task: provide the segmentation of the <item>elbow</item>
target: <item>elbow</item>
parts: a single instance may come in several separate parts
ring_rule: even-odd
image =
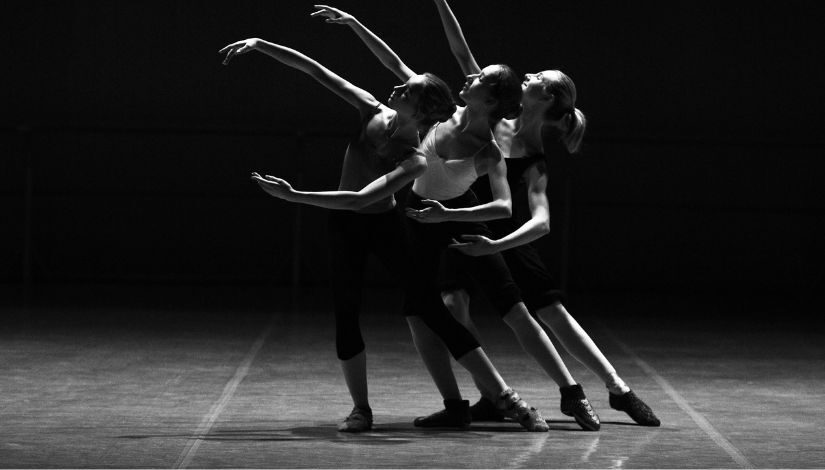
[[[550,233],[550,224],[548,219],[544,218],[539,220],[536,226],[537,226],[537,230],[538,234],[542,236],[546,235]]]
[[[355,197],[346,202],[346,209],[352,211],[357,211],[363,209],[369,205],[368,201],[365,198]]]
[[[363,197],[359,195],[353,195],[345,198],[342,202],[342,210],[356,211],[360,210],[364,208],[368,205],[368,201]]]
[[[500,208],[501,218],[508,218],[512,217],[512,205],[510,200],[501,200],[500,203]]]
[[[410,176],[415,179],[421,176],[426,172],[427,168],[427,164],[425,159],[420,158],[410,167]]]

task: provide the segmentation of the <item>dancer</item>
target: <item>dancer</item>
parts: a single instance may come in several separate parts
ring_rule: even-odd
[[[526,305],[552,332],[570,354],[603,380],[609,392],[609,403],[612,408],[626,412],[636,423],[646,426],[659,426],[660,422],[653,412],[626,384],[586,332],[564,307],[560,288],[540,257],[535,241],[550,231],[549,203],[547,197],[547,156],[554,152],[578,153],[586,126],[585,116],[576,106],[576,86],[568,76],[557,70],[546,71],[526,75],[523,84],[522,114],[514,120],[501,120],[496,127],[496,139],[507,157],[508,181],[514,197],[514,218],[494,221],[489,225],[495,237],[467,235],[464,242],[453,246],[463,253],[472,256],[502,252],[524,296]],[[452,51],[465,73],[477,73],[479,67],[446,0],[434,0]],[[466,289],[460,289],[463,276],[457,276],[453,268],[445,283],[449,288],[442,294],[449,308],[463,324],[475,332],[469,313],[469,299]],[[474,420],[501,419],[487,399],[483,398],[473,406]],[[473,186],[481,201],[492,198],[482,181]],[[560,410],[567,415],[574,414],[563,397]],[[463,265],[463,256],[451,256],[449,265]]]
[[[497,64],[467,74],[467,81],[459,95],[465,103],[449,120],[434,125],[422,142],[421,150],[428,160],[428,170],[414,181],[408,202],[408,215],[413,221],[410,226],[422,271],[419,277],[436,278],[442,251],[460,234],[472,233],[481,236],[492,236],[482,221],[509,217],[511,204],[504,161],[492,135],[491,126],[506,117],[514,117],[520,109],[521,81],[508,66]],[[597,430],[600,424],[587,399],[568,371],[546,333],[528,311],[501,255],[490,254],[485,256],[469,257],[465,260],[504,321],[513,331],[526,352],[534,358],[554,381],[573,393],[566,395],[578,423],[585,429]],[[445,409],[414,421],[417,426],[451,426],[471,420],[469,402],[462,400],[444,344],[421,322],[412,321],[411,326],[415,343],[427,367],[443,395],[456,398],[445,401]],[[400,78],[405,79],[415,73],[382,41],[351,15],[326,5],[315,5],[319,10],[314,14],[326,17],[328,22],[349,25],[380,60]],[[481,174],[488,176],[486,187],[492,196],[489,202],[479,203],[469,187]],[[483,395],[490,396],[482,384],[478,384]]]
[[[354,408],[338,427],[341,432],[362,432],[372,428],[373,418],[368,396],[365,347],[358,322],[360,300],[366,256],[371,252],[377,255],[405,287],[408,307],[405,313],[433,329],[447,344],[454,358],[496,394],[496,404],[504,414],[516,420],[530,431],[548,431],[546,422],[508,387],[492,365],[474,337],[452,317],[441,302],[436,285],[423,284],[409,273],[414,262],[406,245],[400,215],[395,209],[393,193],[426,170],[426,160],[416,153],[419,126],[449,117],[455,108],[447,86],[436,76],[429,74],[411,76],[403,85],[394,88],[387,106],[377,101],[372,95],[348,82],[305,55],[286,47],[253,38],[233,43],[221,49],[225,65],[236,55],[256,50],[309,75],[357,108],[361,116],[361,132],[347,147],[338,191],[318,192],[297,192],[284,179],[252,173],[252,177],[267,193],[285,200],[338,210],[330,211],[329,223],[336,322],[336,348]]]

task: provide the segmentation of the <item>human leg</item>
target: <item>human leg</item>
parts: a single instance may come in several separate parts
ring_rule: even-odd
[[[656,426],[660,423],[651,409],[634,394],[628,394],[631,390],[619,376],[614,368],[587,333],[565,308],[562,302],[564,295],[556,281],[542,261],[536,248],[529,244],[504,252],[505,260],[521,290],[529,311],[535,312],[537,318],[549,328],[565,350],[577,360],[603,380],[610,393],[611,407],[625,411],[639,424]],[[590,406],[580,386],[562,388],[561,411],[568,416],[576,416],[587,412]]]
[[[569,409],[579,425],[588,430],[598,430],[600,426],[599,418],[584,395],[580,385],[576,383],[547,334],[530,314],[520,297],[512,294],[515,284],[501,254],[488,256],[468,258],[468,271],[488,296],[496,309],[513,332],[524,350],[533,358],[559,387],[562,397],[562,402],[567,404],[564,409]]]
[[[363,277],[367,252],[356,231],[364,226],[355,222],[356,217],[352,214],[334,211],[330,213],[328,226],[330,233],[330,266],[336,327],[336,350],[348,390],[354,405],[352,412],[339,425],[338,430],[345,432],[359,432],[372,429],[372,413],[369,403],[366,364],[366,352],[360,328],[359,317]]]

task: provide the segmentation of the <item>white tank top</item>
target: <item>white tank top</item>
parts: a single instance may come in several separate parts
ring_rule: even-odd
[[[425,156],[428,166],[426,172],[414,181],[412,191],[425,199],[446,200],[454,198],[464,194],[478,177],[475,164],[475,156],[488,145],[485,145],[469,158],[448,160],[443,158],[436,152],[435,138],[439,122],[429,130],[418,150]]]

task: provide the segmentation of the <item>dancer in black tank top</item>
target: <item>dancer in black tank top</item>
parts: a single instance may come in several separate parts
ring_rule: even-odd
[[[576,87],[568,76],[557,70],[548,70],[534,74],[527,74],[523,83],[522,113],[517,119],[500,121],[495,128],[496,138],[506,158],[510,188],[513,195],[513,219],[491,224],[493,238],[471,234],[453,247],[464,255],[476,256],[499,252],[503,254],[531,312],[547,325],[568,352],[603,380],[609,392],[609,402],[612,408],[626,412],[637,423],[646,426],[659,426],[660,422],[651,409],[630,389],[589,336],[563,306],[563,293],[542,260],[535,242],[550,231],[550,215],[547,194],[547,161],[545,153],[567,154],[579,151],[586,124],[584,114],[575,107]],[[445,0],[434,0],[438,10],[453,53],[467,74],[479,69],[468,46],[457,21]],[[585,427],[598,427],[598,420],[579,385],[559,384],[561,393],[561,412],[572,416]],[[465,290],[457,289],[461,278],[447,273],[444,277],[444,300],[460,321],[474,331],[469,315],[469,299]],[[473,408],[475,419],[499,419],[498,415],[483,397]],[[456,256],[451,258],[452,272],[460,271],[464,258]],[[487,200],[482,182],[477,188],[481,202]],[[464,269],[464,273],[472,273],[472,269]]]

